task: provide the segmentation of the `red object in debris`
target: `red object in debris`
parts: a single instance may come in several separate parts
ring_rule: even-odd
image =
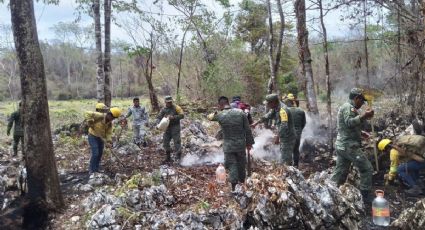
[[[238,106],[240,107],[238,108],[244,111],[247,110],[250,110],[250,105],[246,103],[242,102],[240,102]]]

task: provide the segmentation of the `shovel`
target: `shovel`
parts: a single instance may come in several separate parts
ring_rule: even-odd
[[[369,107],[372,108],[372,105],[374,98],[378,97],[383,94],[378,90],[374,89],[366,88],[363,93],[364,97],[367,102]],[[379,167],[377,149],[375,142],[373,145],[374,150],[374,154],[376,169],[377,172],[379,172]],[[374,128],[374,125],[373,118],[370,120],[372,132],[372,137],[373,141],[375,141],[376,135]]]

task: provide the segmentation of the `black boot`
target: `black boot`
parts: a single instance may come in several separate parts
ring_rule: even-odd
[[[234,191],[237,183],[231,183],[232,191]]]
[[[166,159],[161,163],[163,164],[167,164],[172,162],[171,155],[171,151],[166,151]]]

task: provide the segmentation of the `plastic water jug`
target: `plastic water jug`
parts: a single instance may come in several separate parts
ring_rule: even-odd
[[[221,164],[217,167],[216,172],[216,180],[218,184],[222,184],[226,183],[226,171],[223,165]]]
[[[384,197],[384,191],[380,190],[376,190],[375,192],[376,196],[372,203],[372,208],[373,222],[375,225],[382,226],[388,226],[390,223],[390,216],[389,203]]]

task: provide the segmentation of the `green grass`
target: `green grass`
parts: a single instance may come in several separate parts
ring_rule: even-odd
[[[52,131],[65,125],[73,123],[80,123],[84,120],[83,115],[85,111],[94,111],[96,103],[97,103],[96,99],[83,99],[81,100],[69,100],[65,101],[49,100],[49,112],[51,127]],[[0,144],[3,145],[12,140],[12,136],[6,137],[7,119],[11,113],[17,110],[18,105],[18,101],[0,101]],[[122,109],[124,114],[127,112],[128,107],[132,105],[132,98],[128,98],[124,99],[112,99],[112,106],[118,107]],[[141,104],[145,106],[150,110],[150,104],[148,99],[141,98]]]
[[[54,129],[58,128],[66,124],[74,123],[78,123],[82,122],[83,118],[83,113],[86,111],[95,111],[95,104],[98,102],[94,99],[84,99],[82,100],[71,100],[63,101],[49,100],[49,112],[51,124],[51,128]],[[8,101],[4,102],[0,102],[0,118],[2,118],[1,124],[7,125],[6,119],[11,113],[17,109],[17,102]],[[132,105],[132,99],[130,98],[128,99],[114,99],[112,102],[112,106],[121,108],[123,111],[123,113],[126,113],[128,107]],[[141,98],[141,104],[146,106],[149,105],[148,99]]]

